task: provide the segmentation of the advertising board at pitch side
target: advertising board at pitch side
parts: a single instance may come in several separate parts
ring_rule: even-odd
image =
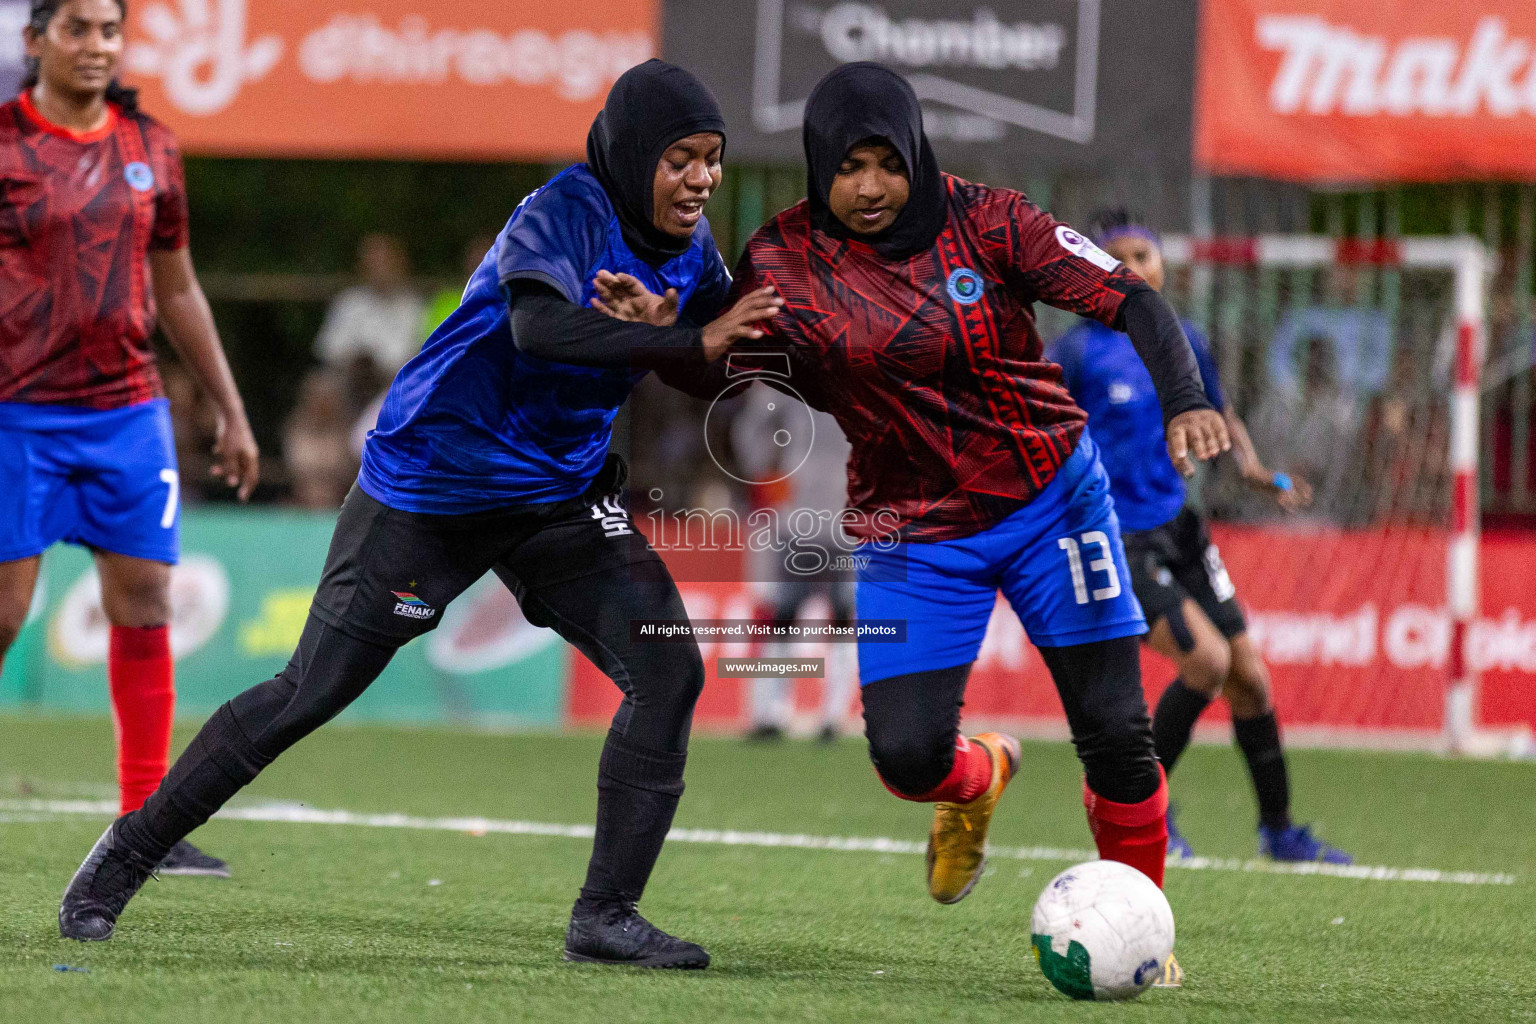
[[[1171,167],[1188,166],[1193,74],[1194,0],[1159,2],[1155,19],[1127,0],[1040,0],[1027,4],[975,0],[671,0],[663,6],[663,56],[700,73],[721,101],[732,129],[731,155],[752,160],[799,161],[803,104],[815,82],[840,63],[869,60],[884,64],[906,75],[923,104],[927,131],[944,156],[981,168],[1028,163],[1028,172],[1154,160]]]

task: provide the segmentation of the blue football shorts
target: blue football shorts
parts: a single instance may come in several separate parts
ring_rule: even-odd
[[[994,526],[966,538],[928,543],[901,542],[882,549],[872,542],[859,549],[869,559],[860,569],[856,604],[860,620],[893,619],[907,622],[904,643],[860,642],[860,682],[968,664],[976,660],[1000,589],[1037,647],[1062,647],[1143,634],[1148,627],[1134,593],[1106,475],[1092,439],[1085,433],[1077,449],[1036,499]]]
[[[58,541],[124,555],[175,565],[179,555],[180,495],[175,446],[168,404],[164,398],[111,410],[0,402],[0,562],[36,556]]]

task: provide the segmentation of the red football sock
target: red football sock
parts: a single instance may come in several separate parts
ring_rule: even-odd
[[[1101,858],[1122,862],[1141,871],[1152,879],[1160,888],[1163,884],[1167,842],[1166,814],[1168,805],[1167,779],[1163,776],[1156,792],[1146,800],[1132,804],[1117,803],[1100,797],[1084,784],[1084,799],[1090,826]]]
[[[881,779],[888,791],[899,798],[914,802],[944,802],[967,803],[979,797],[991,783],[993,768],[990,755],[984,748],[967,740],[964,736],[957,733],[954,763],[949,773],[937,787],[922,795],[911,795],[900,792]]]
[[[175,700],[173,665],[167,626],[140,628],[112,626],[110,633],[108,672],[117,744],[120,814],[136,810],[157,787],[168,768]]]

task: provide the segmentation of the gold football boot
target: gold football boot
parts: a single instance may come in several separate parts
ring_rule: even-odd
[[[986,790],[972,801],[965,803],[941,802],[936,805],[927,851],[927,874],[930,895],[942,904],[956,904],[969,893],[981,876],[985,861],[985,842],[991,818],[1000,796],[1017,769],[1020,757],[1020,744],[1016,738],[997,733],[984,733],[971,738],[969,742],[980,746],[989,754],[992,764],[992,779]]]

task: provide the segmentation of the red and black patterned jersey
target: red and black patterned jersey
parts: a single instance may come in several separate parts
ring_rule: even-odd
[[[836,417],[853,448],[848,467],[850,506],[860,514],[847,531],[865,538],[898,530],[906,540],[933,541],[964,537],[988,528],[1035,498],[1075,449],[1087,419],[1063,385],[1061,369],[1044,357],[1031,305],[1038,300],[1111,325],[1127,295],[1149,287],[1138,277],[1015,191],[991,188],[945,174],[949,208],[947,224],[931,249],[906,260],[888,261],[863,242],[838,239],[813,228],[805,202],[778,215],[752,237],[737,272],[736,293],[772,284],[787,303],[771,325],[764,347],[788,351],[792,388]]]
[[[146,258],[150,249],[176,250],[188,244],[188,219],[183,167],[175,139],[167,128],[147,117],[111,107],[107,125],[86,135],[47,123],[25,95],[0,107],[0,402],[59,404],[105,409],[143,402],[162,394],[150,340],[156,318]]]

